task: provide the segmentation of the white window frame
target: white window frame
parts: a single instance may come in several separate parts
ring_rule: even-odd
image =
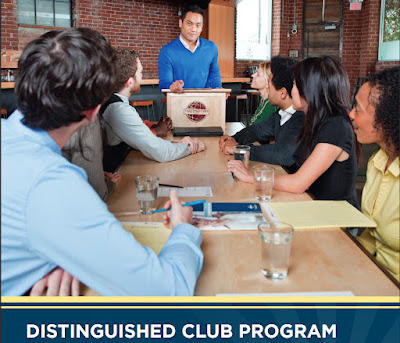
[[[267,6],[268,6],[268,17],[263,19],[268,20],[267,27],[267,42],[265,45],[265,49],[262,53],[258,52],[256,55],[251,53],[251,47],[246,53],[239,47],[240,43],[238,39],[238,28],[237,17],[235,22],[236,28],[236,57],[235,55],[236,60],[243,60],[262,61],[271,59],[272,43],[272,0],[260,0],[268,2]],[[254,43],[254,49],[259,50],[261,45]],[[247,20],[256,20],[252,17]],[[238,4],[236,9],[238,12]],[[257,0],[251,0],[254,1],[259,1]]]
[[[40,17],[49,17],[47,13],[39,12],[36,7],[37,5],[36,0],[34,0],[34,11],[30,12],[26,12],[26,15],[27,14],[33,18],[34,18],[34,23],[25,23],[21,21],[19,17],[18,18],[18,23],[24,25],[42,26],[57,27],[63,28],[68,27],[66,28],[72,27],[72,0],[68,0],[71,13],[66,17],[66,15],[59,13],[56,12],[55,7],[55,1],[57,0],[52,0],[53,10],[53,15],[51,16],[53,19],[53,24],[51,25],[45,25],[38,23],[37,22],[37,18]],[[57,17],[59,19],[69,19],[70,21],[70,25],[68,26],[56,26],[56,21]],[[17,6],[19,6],[19,0],[17,2]],[[18,13],[20,13],[20,9],[18,7]]]
[[[385,7],[385,0],[381,0],[380,26],[379,31],[379,38],[378,61],[398,61],[400,58],[400,40],[389,42],[383,42],[384,27]]]

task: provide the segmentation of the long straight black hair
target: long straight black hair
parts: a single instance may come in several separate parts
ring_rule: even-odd
[[[313,142],[320,126],[325,120],[332,116],[338,116],[342,117],[352,126],[351,120],[349,116],[349,112],[351,108],[350,97],[350,86],[347,72],[341,64],[336,60],[328,56],[322,56],[320,57],[310,57],[296,64],[294,70],[294,79],[300,95],[306,101],[308,106],[306,111],[305,121],[301,132],[299,138],[304,144],[304,154],[306,158],[311,152]],[[359,149],[354,136],[354,141],[356,145],[357,155]]]

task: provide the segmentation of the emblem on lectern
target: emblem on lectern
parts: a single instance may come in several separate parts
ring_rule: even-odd
[[[201,102],[197,101],[192,101],[184,110],[184,115],[186,115],[188,119],[194,122],[200,122],[205,119],[205,118],[209,113],[209,111],[205,105]]]

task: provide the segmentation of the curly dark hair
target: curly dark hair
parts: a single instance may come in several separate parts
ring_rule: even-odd
[[[117,49],[116,52],[117,60],[118,74],[117,81],[115,87],[114,92],[118,92],[122,90],[127,80],[131,77],[135,77],[138,66],[138,60],[140,59],[140,55],[136,51],[132,49]]]
[[[27,44],[22,53],[18,63],[19,73],[17,77],[15,90],[18,100],[18,107],[24,116],[23,124],[34,129],[53,130],[84,119],[83,112],[94,108],[106,100],[112,93],[116,79],[115,52],[107,40],[97,31],[87,28],[73,28],[65,31],[49,32]]]
[[[289,96],[291,97],[291,90],[292,92],[294,74],[293,74],[296,61],[291,58],[286,58],[278,55],[273,57],[272,58],[270,63],[271,72],[273,75],[272,79],[272,83],[277,90],[284,88],[286,89]]]
[[[399,155],[400,147],[399,128],[400,106],[400,66],[396,67],[388,68],[369,77],[367,81],[372,89],[369,98],[369,102],[375,107],[375,128],[382,132],[385,142],[388,147],[394,147],[397,155]],[[375,88],[377,90],[372,97],[372,92]]]

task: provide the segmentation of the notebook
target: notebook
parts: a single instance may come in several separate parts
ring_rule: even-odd
[[[315,201],[293,202],[278,202],[262,203],[262,207],[266,216],[272,220],[284,222],[289,224],[295,228],[329,228],[340,227],[344,228],[355,227],[376,227],[376,223],[346,201],[338,201],[316,200]]]

